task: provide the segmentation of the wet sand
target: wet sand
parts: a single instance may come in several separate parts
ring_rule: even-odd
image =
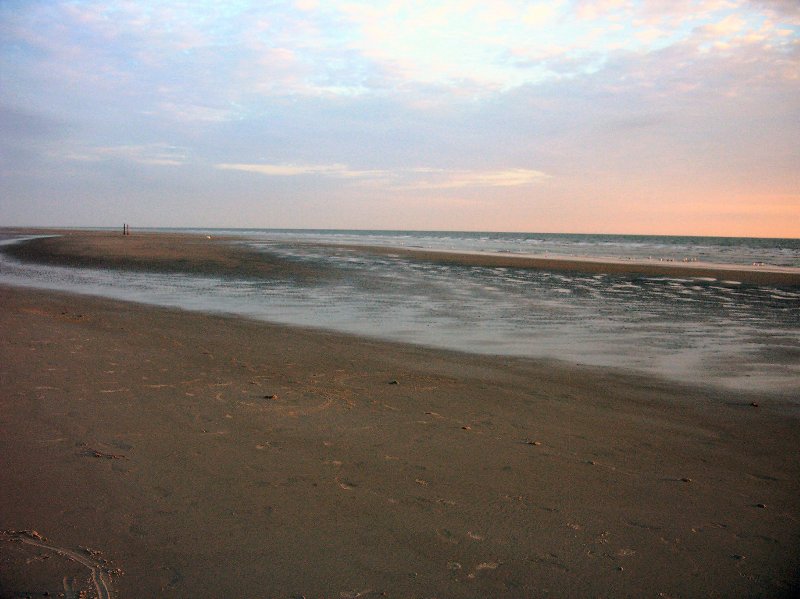
[[[800,426],[777,396],[726,392],[600,369],[553,362],[469,355],[243,320],[35,290],[0,287],[0,478],[0,597],[76,595],[126,597],[378,597],[791,596],[799,590],[800,542]],[[135,253],[130,243],[114,266],[133,261],[138,269],[217,269],[257,257],[188,236],[156,236]],[[73,241],[89,259],[102,262],[120,242],[93,243],[76,234]]]

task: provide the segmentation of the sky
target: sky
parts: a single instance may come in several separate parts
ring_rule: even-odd
[[[520,1],[426,0],[164,1],[0,0],[0,225],[89,226],[392,229],[800,237],[800,3],[795,0],[586,0]]]

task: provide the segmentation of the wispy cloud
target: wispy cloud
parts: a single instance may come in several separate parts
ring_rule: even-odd
[[[514,187],[534,184],[548,178],[547,174],[542,171],[527,169],[475,170],[454,170],[430,168],[391,169],[363,170],[353,169],[343,164],[246,164],[222,163],[215,166],[220,169],[240,171],[276,177],[319,176],[358,181],[369,181],[382,180],[390,186],[406,189],[453,189],[479,187]]]
[[[391,171],[381,170],[354,170],[343,164],[318,164],[314,165],[304,164],[265,164],[221,163],[216,165],[217,169],[240,171],[278,177],[311,176],[321,176],[345,179],[365,179],[384,178],[391,175]]]
[[[119,160],[147,165],[166,166],[179,166],[187,163],[186,149],[155,142],[155,144],[83,147],[76,148],[65,153],[61,150],[50,152],[54,157],[79,162],[99,162],[113,160]]]
[[[517,187],[535,184],[551,177],[540,170],[522,169],[475,170],[412,169],[409,173],[412,180],[407,186],[411,188],[422,189],[450,189],[492,187]]]

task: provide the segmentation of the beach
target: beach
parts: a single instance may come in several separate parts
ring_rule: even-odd
[[[0,500],[0,597],[87,594],[114,597],[570,597],[795,596],[800,588],[800,460],[800,426],[780,394],[732,390],[563,361],[464,353],[202,312],[191,312],[111,299],[0,285],[1,454],[4,460]],[[332,275],[310,263],[289,263],[200,235],[122,235],[72,232],[17,257],[40,262],[143,271],[313,279]]]

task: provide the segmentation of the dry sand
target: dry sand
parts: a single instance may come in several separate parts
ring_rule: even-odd
[[[532,360],[467,355],[289,327],[50,292],[0,287],[0,597],[62,596],[160,597],[607,597],[794,596],[800,587],[800,427],[777,398],[686,386],[609,370]],[[228,259],[247,262],[255,257],[239,253],[190,238],[161,236],[126,254],[142,268],[214,268]],[[96,260],[99,247],[111,257],[118,242],[74,236]],[[143,255],[159,244],[171,252],[170,262]]]

